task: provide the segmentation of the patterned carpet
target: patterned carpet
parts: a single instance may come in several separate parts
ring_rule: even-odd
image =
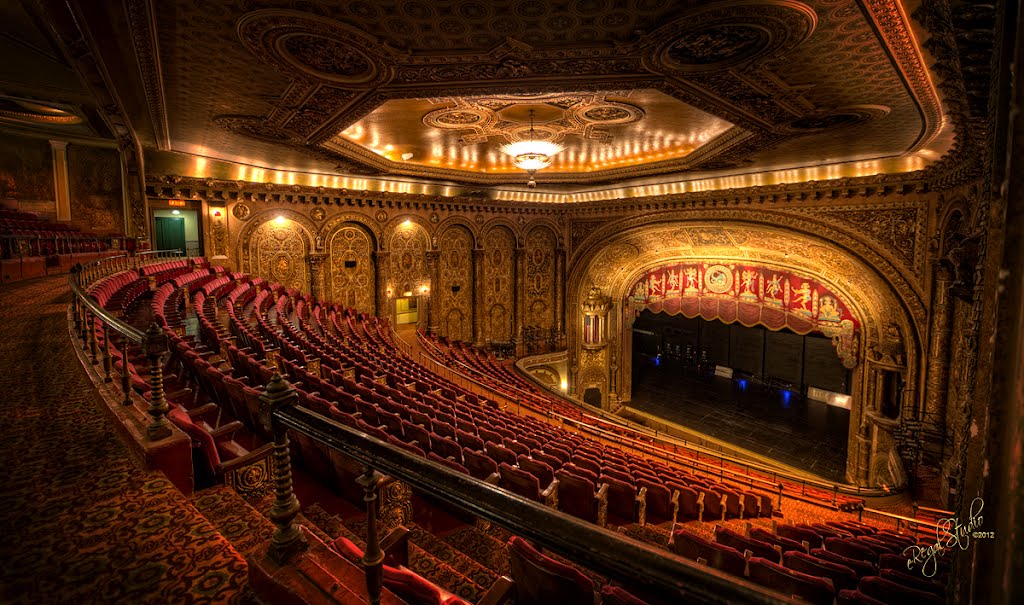
[[[3,433],[0,445],[0,603],[240,603],[252,601],[247,587],[247,567],[242,557],[162,474],[136,468],[100,408],[101,404],[75,355],[65,323],[69,297],[65,275],[2,286],[0,290],[0,329],[5,339],[0,351],[0,421]]]

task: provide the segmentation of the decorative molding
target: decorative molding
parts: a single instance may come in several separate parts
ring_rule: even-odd
[[[158,40],[155,34],[156,29],[152,0],[125,0],[125,7],[132,41],[146,98],[151,123],[158,148],[164,152],[172,149],[166,110],[166,101]]]

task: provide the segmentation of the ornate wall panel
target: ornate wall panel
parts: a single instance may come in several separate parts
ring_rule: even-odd
[[[54,178],[50,145],[45,140],[25,138],[4,134],[0,139],[0,199],[14,199],[19,210],[47,214],[54,219],[56,211],[54,187]]]
[[[309,292],[309,277],[305,258],[309,251],[309,241],[302,228],[295,222],[287,219],[281,221],[274,219],[265,222],[254,229],[245,245],[246,258],[243,259],[243,270],[285,286],[295,288],[304,292]]]
[[[330,301],[370,313],[374,312],[375,292],[375,273],[372,255],[373,247],[371,236],[360,226],[344,222],[331,236],[328,244],[329,264],[327,268],[328,297]]]
[[[461,226],[453,226],[444,231],[439,238],[440,257],[439,262],[439,282],[433,289],[433,298],[440,306],[440,333],[452,339],[471,342],[473,338],[472,329],[473,288],[472,257],[473,242],[471,233]]]
[[[483,282],[485,306],[483,340],[488,341],[509,342],[513,332],[512,318],[515,283],[515,267],[514,263],[515,237],[507,227],[498,226],[489,230],[483,238],[484,256]]]
[[[429,242],[427,234],[423,228],[415,224],[405,225],[399,224],[394,229],[387,241],[390,254],[390,284],[397,296],[408,291],[418,293],[420,287],[428,284],[430,279],[425,257],[425,253],[429,248]]]
[[[554,327],[555,287],[555,268],[554,255],[557,242],[555,235],[549,229],[538,227],[529,232],[526,239],[526,282],[522,291],[525,296],[525,317],[524,326],[548,329]]]
[[[68,146],[68,177],[71,196],[71,215],[73,225],[82,230],[103,233],[124,233],[124,217],[120,153],[114,149],[92,147],[72,144]]]

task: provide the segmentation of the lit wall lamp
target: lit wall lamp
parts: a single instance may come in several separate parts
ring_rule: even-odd
[[[387,298],[391,298],[393,294],[393,292],[392,288],[388,287],[386,290],[386,294]]]
[[[213,216],[217,218],[221,217],[222,215],[220,211],[221,210],[216,210],[213,212]]]

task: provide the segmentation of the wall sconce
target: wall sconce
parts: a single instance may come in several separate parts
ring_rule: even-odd
[[[568,384],[566,380],[564,378],[560,383],[560,387],[563,392],[567,391]]]
[[[221,212],[220,210],[216,210],[213,212],[213,216],[217,218],[221,217]]]
[[[424,286],[421,287],[421,293],[425,295],[429,293],[430,289],[429,286],[424,285]]]
[[[387,298],[391,298],[393,294],[393,292],[391,288],[390,287],[386,289],[386,296]]]

